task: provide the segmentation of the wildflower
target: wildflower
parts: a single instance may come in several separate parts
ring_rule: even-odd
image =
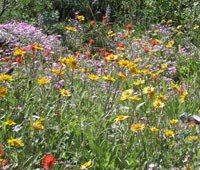
[[[138,63],[144,61],[142,59],[138,57],[139,58],[135,58],[134,63]]]
[[[155,39],[157,43],[162,44],[162,40]]]
[[[133,91],[132,89],[127,89],[129,90],[124,90],[126,91],[122,92],[122,95],[120,99],[121,100],[123,101],[126,100],[132,95]]]
[[[199,25],[195,24],[193,28],[195,30],[199,28]]]
[[[151,127],[150,130],[152,132],[158,132],[159,130],[159,129],[155,127]]]
[[[166,48],[172,48],[174,44],[174,40],[171,40],[171,42],[170,40],[166,46]]]
[[[110,54],[106,57],[107,62],[108,61],[114,61],[118,59],[118,55]]]
[[[167,97],[161,94],[160,94],[156,96],[157,101],[158,100],[164,101],[168,98]]]
[[[13,126],[17,124],[15,122],[11,120],[8,120],[4,122],[4,125],[9,126]]]
[[[118,74],[117,72],[117,76],[118,76],[123,80],[127,80],[127,78],[123,73],[119,72]]]
[[[174,21],[171,19],[170,19],[166,22],[169,24],[170,24]]]
[[[4,146],[0,144],[0,156],[3,156],[5,154],[4,147]]]
[[[145,82],[145,80],[139,79],[135,81],[134,80],[133,84],[138,86],[144,84]]]
[[[76,32],[78,30],[73,27],[65,27],[65,29],[72,32]]]
[[[182,28],[182,25],[179,25],[175,28],[180,29]]]
[[[150,86],[148,86],[143,89],[143,93],[148,95],[148,97],[152,97],[150,98],[154,97],[155,93],[155,91],[154,87]]]
[[[43,130],[44,128],[44,127],[41,122],[42,121],[37,121],[33,123],[32,126],[33,128],[39,130]]]
[[[8,161],[7,159],[1,159],[0,157],[0,169],[4,169],[2,170],[7,169]]]
[[[132,25],[130,23],[126,25],[126,29],[131,30],[132,29]]]
[[[60,62],[61,64],[66,65],[72,68],[73,69],[77,69],[79,64],[77,63],[74,57],[75,56],[70,56],[72,57],[66,58],[66,57],[61,59]]]
[[[96,81],[100,78],[99,77],[98,75],[90,74],[89,73],[88,78],[91,80]]]
[[[145,47],[144,50],[144,52],[148,53],[150,49],[147,47]]]
[[[162,65],[161,63],[161,69],[166,69],[168,65],[167,63],[163,63]]]
[[[175,89],[179,91],[180,89],[180,88],[178,84],[171,83],[170,86]]]
[[[84,21],[85,19],[86,18],[82,15],[78,15],[77,18],[79,21]]]
[[[88,73],[90,71],[89,68],[82,68],[81,71],[83,73]]]
[[[151,45],[154,46],[157,44],[157,41],[154,39],[151,40]]]
[[[113,121],[117,122],[122,121],[128,118],[129,117],[131,116],[119,115],[115,118],[115,120]]]
[[[90,39],[88,44],[90,47],[93,43],[94,45],[94,39]]]
[[[164,129],[164,132],[165,136],[171,138],[175,136],[173,135],[175,135],[173,131],[171,130],[166,129],[165,131]]]
[[[0,74],[0,82],[6,81],[10,82],[14,80],[13,79],[11,75],[5,74]]]
[[[10,138],[12,139],[8,139],[7,142],[9,145],[19,147],[23,147],[24,145],[23,141],[20,139],[16,139]]]
[[[174,125],[178,123],[178,120],[177,119],[173,119],[169,121],[171,125]]]
[[[91,20],[90,23],[91,25],[95,25],[95,21],[93,20]]]
[[[61,95],[63,96],[70,97],[71,96],[71,92],[69,92],[69,91],[65,89],[61,89],[60,92]]]
[[[84,170],[90,167],[91,167],[92,163],[92,161],[89,161],[81,165],[80,170]]]
[[[114,82],[115,80],[112,76],[108,75],[109,76],[105,76],[101,77],[106,81],[109,81]]]
[[[153,102],[153,106],[156,108],[162,108],[166,105],[160,100],[156,100]]]
[[[129,65],[130,61],[128,60],[120,60],[118,63],[121,67],[125,67]]]
[[[42,86],[43,85],[49,84],[50,83],[50,79],[49,79],[45,77],[41,77],[43,78],[38,78],[37,80],[38,84]]]
[[[14,56],[22,56],[26,54],[26,50],[24,49],[22,49],[18,47],[16,47],[14,51]]]
[[[112,37],[116,35],[112,30],[110,31],[106,34],[110,37]]]
[[[187,91],[183,91],[180,97],[180,103],[184,103],[186,98],[188,94]]]
[[[199,138],[198,136],[189,136],[187,139],[188,141],[193,142],[197,141]]]
[[[0,87],[0,97],[5,97],[6,93],[7,95],[8,89],[6,87]]]
[[[142,131],[145,127],[145,124],[132,124],[130,130],[134,132]]]
[[[65,73],[66,72],[60,69],[54,68],[52,68],[52,72],[57,75],[64,75]]]
[[[53,167],[56,162],[56,160],[53,155],[49,154],[46,154],[43,160],[42,166],[44,169],[45,170],[49,170]]]

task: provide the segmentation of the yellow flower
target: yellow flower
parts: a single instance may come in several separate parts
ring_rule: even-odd
[[[0,77],[0,83],[4,81],[8,81],[9,82],[13,81],[13,79],[11,75],[5,74],[1,74]]]
[[[134,132],[141,131],[145,128],[145,124],[132,124],[130,130]]]
[[[127,67],[129,65],[130,61],[128,60],[121,60],[117,63],[122,67]]]
[[[43,130],[44,128],[44,127],[41,122],[42,121],[37,121],[33,123],[32,126],[33,128],[39,130]]]
[[[154,97],[155,93],[155,91],[154,87],[150,86],[148,86],[143,89],[143,93],[148,95],[148,97],[152,97],[150,98]]]
[[[15,122],[11,120],[8,120],[3,123],[7,126],[13,126],[17,124]]]
[[[112,76],[108,75],[109,76],[105,76],[101,77],[106,81],[109,81],[114,82],[115,80]]]
[[[129,117],[131,116],[119,115],[115,118],[115,120],[113,121],[117,122],[122,121],[128,118]]]
[[[43,78],[38,78],[37,82],[38,82],[39,85],[45,85],[50,83],[50,79],[49,79],[45,77],[41,77]]]
[[[169,121],[171,125],[174,125],[178,123],[178,120],[177,119],[173,119]]]
[[[168,98],[167,97],[161,94],[160,94],[156,96],[157,101],[158,100],[164,101]]]
[[[107,56],[106,59],[108,61],[114,61],[118,59],[118,55],[111,54]]]
[[[180,97],[180,103],[184,103],[186,98],[188,94],[187,91],[184,91]]]
[[[23,147],[24,145],[23,141],[20,139],[15,139],[11,138],[13,139],[8,139],[7,142],[9,145],[19,147]]]
[[[89,68],[82,68],[81,72],[84,73],[88,73],[90,71]]]
[[[96,81],[100,78],[99,77],[98,75],[90,74],[89,73],[88,78],[91,80]]]
[[[195,24],[193,28],[195,30],[199,28],[199,25]]]
[[[142,99],[136,95],[133,96],[131,96],[128,98],[134,101],[138,101]]]
[[[188,141],[193,142],[197,141],[199,138],[198,136],[190,136],[186,139],[188,139]]]
[[[164,129],[164,132],[165,136],[171,138],[175,136],[173,135],[175,135],[173,131],[171,130],[166,129],[165,131]]]
[[[160,100],[156,100],[153,102],[153,106],[156,108],[162,108],[166,105]]]
[[[64,96],[70,97],[71,95],[71,94],[68,90],[64,89],[61,89],[60,92],[61,95]]]
[[[72,32],[76,32],[77,30],[73,27],[65,27],[65,29]]]
[[[110,31],[106,34],[110,37],[112,37],[116,35],[113,31]]]
[[[132,89],[127,89],[129,90],[124,90],[126,91],[122,92],[122,95],[120,99],[121,100],[123,101],[126,100],[132,95],[133,91]]]
[[[18,47],[16,47],[14,52],[14,56],[22,56],[27,53],[26,52],[26,51],[21,49]]]
[[[161,63],[161,69],[165,69],[169,66],[168,65],[167,63],[163,63],[162,65]]]
[[[92,161],[89,161],[87,162],[82,165],[81,164],[80,170],[84,170],[92,166]]]
[[[155,132],[159,132],[159,129],[155,127],[151,127],[150,130],[150,131]]]
[[[118,76],[123,80],[127,80],[127,78],[124,74],[120,72],[121,73],[117,73],[117,77]]]
[[[138,79],[138,81],[137,79],[134,83],[133,81],[133,84],[138,86],[141,85],[145,83],[145,80]]]
[[[34,44],[34,48],[37,50],[43,50],[44,49],[41,44]]]
[[[180,29],[182,28],[182,25],[179,25],[175,28]]]
[[[143,60],[140,58],[136,58],[134,61],[134,63],[142,62]]]
[[[171,40],[171,42],[170,40],[166,46],[166,48],[172,48],[174,44],[174,40]]]
[[[155,39],[157,43],[162,44],[162,40]]]
[[[84,21],[85,19],[86,18],[82,15],[79,16],[78,14],[77,19],[80,21]]]
[[[56,74],[57,75],[64,75],[65,73],[66,72],[60,69],[54,68],[52,68],[52,72]]]
[[[154,33],[158,33],[160,31],[158,30],[154,30]]]
[[[180,88],[178,84],[171,83],[170,86],[175,89],[179,91],[180,89]]]
[[[79,64],[77,63],[74,57],[75,56],[72,56],[68,58],[65,57],[60,60],[60,63],[64,65],[66,65],[72,68],[73,69],[77,69]]]
[[[171,19],[170,19],[166,22],[169,24],[170,24],[174,21]]]
[[[0,87],[0,97],[5,97],[6,93],[7,95],[8,89],[6,87]]]

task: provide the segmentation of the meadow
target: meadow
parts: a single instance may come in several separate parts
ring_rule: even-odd
[[[0,55],[0,169],[19,170],[75,170],[79,169],[102,170],[198,170],[200,166],[200,144],[199,140],[200,126],[200,49],[192,43],[189,37],[199,35],[199,24],[193,24],[189,29],[182,25],[178,25],[170,18],[151,25],[144,31],[138,30],[134,23],[129,23],[118,25],[108,22],[106,17],[102,17],[102,21],[88,20],[82,15],[76,15],[75,19],[69,19],[63,30],[62,37],[55,34],[49,35],[43,33],[41,28],[37,27],[31,23],[23,22],[1,23],[0,27],[18,38],[13,47],[9,49],[4,43],[1,47]]]

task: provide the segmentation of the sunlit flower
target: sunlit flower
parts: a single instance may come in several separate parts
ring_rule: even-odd
[[[78,30],[73,27],[65,27],[65,29],[72,32],[76,32]]]
[[[120,72],[121,73],[117,73],[117,77],[118,76],[123,80],[127,80],[127,78],[124,74]]]
[[[70,97],[71,96],[71,92],[69,92],[69,91],[65,89],[61,89],[60,92],[61,95],[63,96]]]
[[[169,121],[171,125],[174,125],[178,123],[178,119],[172,119]]]
[[[161,63],[161,69],[166,69],[168,65],[167,63],[163,63],[162,65]]]
[[[166,46],[166,48],[172,48],[174,44],[174,40],[171,40],[171,42],[170,40]]]
[[[49,79],[45,77],[41,77],[43,78],[38,78],[37,82],[38,82],[39,85],[45,85],[50,83],[50,79]]]
[[[42,121],[37,121],[33,123],[32,126],[33,128],[39,130],[43,130],[44,129],[44,125],[40,122]]]
[[[112,76],[108,75],[109,76],[105,76],[101,77],[106,81],[109,81],[114,82],[115,80]]]
[[[140,58],[135,58],[134,63],[138,63],[144,61]]]
[[[9,145],[19,147],[23,147],[24,145],[23,141],[20,139],[15,139],[11,138],[13,139],[8,139],[7,142]]]
[[[107,35],[110,37],[112,37],[116,35],[113,31],[108,31]]]
[[[133,84],[138,86],[144,84],[145,82],[145,80],[139,79],[135,81],[134,80]]]
[[[193,142],[197,141],[199,138],[198,136],[189,136],[187,139],[188,141]]]
[[[134,101],[138,101],[142,99],[138,96],[136,95],[132,96],[131,96],[128,98]]]
[[[26,54],[26,50],[22,49],[18,47],[16,47],[14,51],[14,56],[22,56]]]
[[[166,22],[169,24],[170,24],[174,21],[171,19],[170,19]]]
[[[117,122],[122,121],[128,118],[129,117],[131,116],[119,115],[115,118],[115,120],[113,121]]]
[[[120,99],[121,100],[123,101],[126,100],[132,95],[133,91],[132,89],[129,89],[124,91],[123,90],[122,95]]]
[[[180,88],[178,84],[171,83],[170,86],[175,89],[179,91],[180,89]]]
[[[165,131],[164,129],[164,132],[165,136],[171,138],[175,136],[173,135],[175,135],[173,131],[171,130],[166,129]]]
[[[0,97],[5,97],[6,93],[7,95],[8,89],[6,87],[0,87]]]
[[[121,67],[127,67],[129,65],[130,61],[128,60],[119,60],[119,62],[118,62]]]
[[[199,25],[195,24],[193,28],[195,30],[199,28]]]
[[[156,96],[157,101],[158,100],[164,101],[168,98],[167,97],[161,94],[160,94]]]
[[[150,131],[155,132],[159,132],[159,129],[156,127],[152,127],[151,126]]]
[[[3,123],[7,126],[13,126],[17,124],[15,122],[11,120],[8,120]]]
[[[66,72],[60,69],[54,68],[52,68],[52,72],[57,75],[64,75],[65,73]]]
[[[143,93],[148,95],[148,97],[152,97],[150,98],[154,97],[155,93],[155,88],[151,86],[148,86],[143,89]]]
[[[84,21],[85,19],[86,18],[82,15],[78,15],[77,18],[79,21]]]
[[[44,170],[51,170],[51,168],[55,165],[56,161],[56,160],[53,155],[49,154],[46,154],[44,158],[43,159],[42,168],[43,166]]]
[[[80,170],[84,170],[92,166],[92,161],[89,161],[81,165]]]
[[[186,98],[188,94],[186,90],[184,90],[181,95],[180,98],[180,103],[184,103]]]
[[[44,49],[41,44],[34,44],[34,48],[37,50],[43,50]]]
[[[153,102],[153,106],[156,108],[162,108],[166,105],[160,100],[156,100]]]
[[[91,70],[88,68],[82,68],[81,71],[83,73],[87,73]]]
[[[142,131],[145,127],[145,124],[132,124],[130,130],[134,132]]]
[[[107,56],[106,59],[108,61],[114,61],[118,59],[118,55],[111,54]]]
[[[11,75],[5,74],[1,74],[0,77],[0,83],[4,81],[8,81],[9,82],[13,81],[13,79]]]
[[[91,80],[96,81],[100,78],[99,77],[98,75],[90,74],[89,73],[88,78]]]

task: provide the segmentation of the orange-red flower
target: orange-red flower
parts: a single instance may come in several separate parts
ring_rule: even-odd
[[[157,41],[154,39],[151,40],[151,45],[154,46],[157,44]]]
[[[94,25],[95,23],[94,19],[93,21],[92,19],[90,22],[91,25]]]
[[[47,154],[46,156],[45,154],[45,158],[44,156],[42,167],[43,165],[44,170],[50,170],[53,166],[55,164],[56,160],[53,155],[49,154]]]
[[[150,49],[147,47],[145,47],[144,50],[144,52],[148,53]]]
[[[3,156],[5,153],[3,145],[0,144],[0,156]]]
[[[126,27],[128,30],[132,29],[132,25],[130,23],[126,25]]]

